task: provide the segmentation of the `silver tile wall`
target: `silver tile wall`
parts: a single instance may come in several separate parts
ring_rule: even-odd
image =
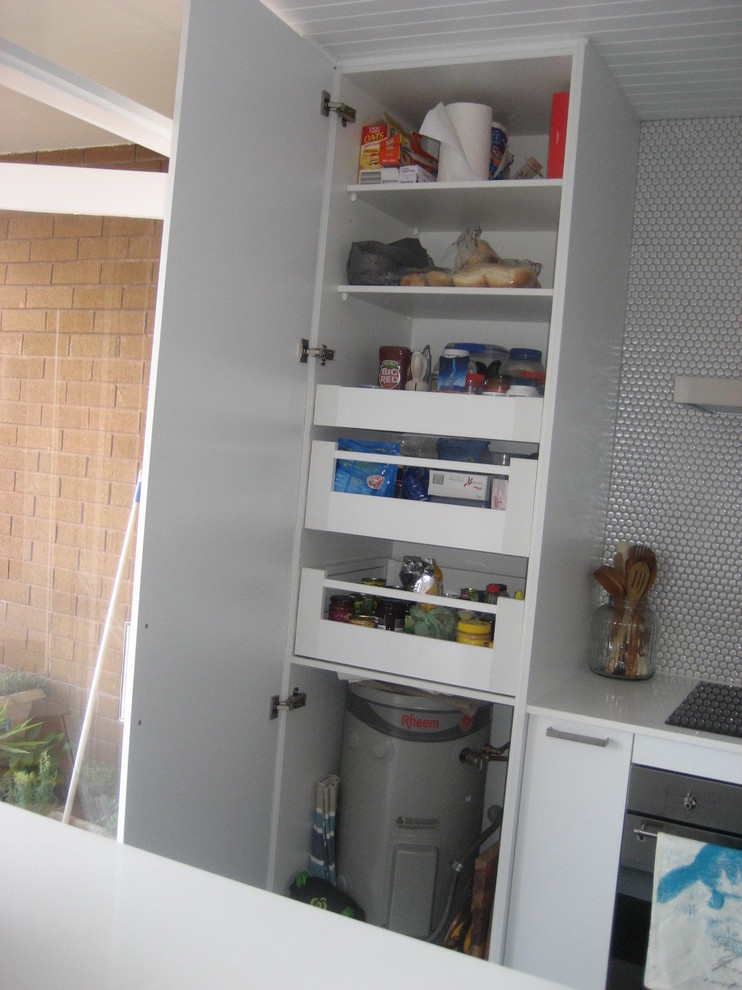
[[[675,374],[742,375],[742,118],[648,121],[642,128],[625,335],[606,537],[606,558],[611,558],[618,540],[643,541],[655,548],[659,563],[658,580],[650,595],[660,623],[657,659],[659,670],[742,684],[742,416],[714,415],[672,402]]]

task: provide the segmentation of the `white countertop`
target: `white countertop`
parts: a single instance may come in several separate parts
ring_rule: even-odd
[[[471,985],[509,990],[554,990],[557,985],[308,906],[153,855],[0,802],[0,987],[4,990],[241,990],[248,988],[309,988],[339,990],[408,986],[442,988]]]
[[[551,691],[528,704],[528,713],[567,718],[574,722],[632,732],[635,736],[633,761],[697,775],[713,777],[742,784],[742,739],[665,725],[665,720],[698,682],[698,678],[658,673],[646,681],[628,681],[596,675],[586,668]]]

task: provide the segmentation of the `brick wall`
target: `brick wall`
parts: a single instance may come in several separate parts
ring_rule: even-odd
[[[0,212],[0,666],[42,672],[53,681],[53,700],[64,706],[69,734],[75,744],[84,711],[141,462],[162,226],[154,220]],[[132,559],[129,555],[88,749],[91,759],[115,762],[120,758],[121,729],[118,717],[124,625],[130,615]],[[134,146],[6,156],[11,161],[166,170],[167,160]]]

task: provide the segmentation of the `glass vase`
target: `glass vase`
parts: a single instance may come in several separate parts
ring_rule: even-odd
[[[592,619],[589,648],[589,666],[593,672],[606,676],[628,680],[640,680],[650,678],[655,672],[655,650],[657,627],[655,612],[644,601],[612,600],[596,608]]]

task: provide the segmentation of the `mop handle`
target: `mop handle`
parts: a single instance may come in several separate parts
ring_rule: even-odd
[[[104,658],[113,624],[114,613],[123,580],[125,565],[134,530],[141,492],[141,471],[138,477],[113,588],[89,693],[86,709],[62,819],[62,823],[68,823],[74,801],[93,716]]]

